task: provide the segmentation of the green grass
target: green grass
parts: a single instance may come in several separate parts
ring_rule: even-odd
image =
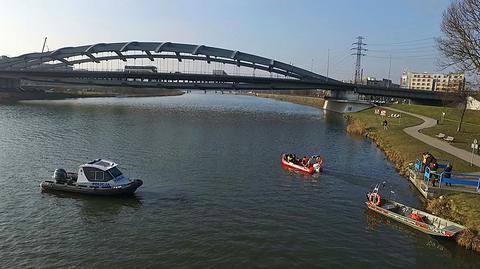
[[[475,194],[463,193],[459,193],[448,196],[450,200],[451,199],[455,207],[455,211],[464,216],[465,227],[466,226],[480,232],[480,195]]]
[[[454,156],[424,143],[406,134],[403,130],[404,128],[420,124],[424,121],[410,115],[404,115],[399,119],[385,118],[389,121],[389,126],[388,130],[384,130],[382,125],[384,118],[378,115],[374,114],[374,108],[360,112],[347,114],[353,119],[359,122],[361,129],[366,129],[370,138],[372,138],[394,164],[399,168],[401,173],[409,163],[413,163],[416,159],[421,157],[421,153],[427,151],[431,153],[438,159],[449,160],[453,161],[455,173],[479,171],[477,167],[472,167],[466,162]],[[480,138],[480,111],[467,111],[464,118],[464,125],[461,133],[457,133],[456,130],[461,111],[459,109],[451,108],[437,107],[414,105],[394,105],[391,107],[441,120],[442,112],[446,113],[445,120],[435,127],[423,130],[425,134],[433,136],[441,132],[455,137],[456,141],[453,145],[462,148],[470,150],[470,144],[473,138]],[[460,193],[447,196],[452,201],[455,211],[463,217],[463,222],[466,226],[475,230],[480,231],[480,195],[465,193]],[[266,97],[317,107],[321,106],[318,100],[311,100],[308,98],[290,98],[282,96],[269,96],[265,96]],[[396,112],[387,110],[387,115],[398,113]]]
[[[379,145],[387,154],[392,151],[395,152],[396,158],[404,161],[402,162],[415,162],[416,158],[421,158],[421,153],[427,151],[433,154],[438,160],[452,160],[453,162],[455,172],[471,172],[478,171],[478,168],[469,166],[469,163],[452,155],[422,142],[406,134],[403,130],[404,128],[420,124],[424,121],[423,120],[409,115],[402,115],[401,119],[384,118],[375,114],[373,108],[361,112],[348,114],[353,118],[359,120],[364,124],[370,135],[374,137],[376,141]],[[384,119],[387,119],[389,126],[388,130],[383,130],[382,123]],[[398,113],[398,112],[387,110],[387,115]],[[399,165],[400,160],[391,160],[398,165]]]
[[[453,136],[455,139],[452,145],[459,148],[469,151],[471,151],[471,144],[475,138],[480,141],[480,111],[475,111],[467,110],[465,114],[461,132],[457,132],[457,128],[461,113],[461,109],[455,108],[440,107],[416,105],[392,105],[392,107],[413,113],[422,115],[439,120],[439,124],[436,126],[422,130],[422,133],[434,137],[439,133],[443,133],[449,136]],[[445,112],[445,117],[443,121],[441,120],[442,112]]]
[[[348,114],[353,118],[361,121],[369,132],[371,136],[375,137],[376,142],[385,152],[389,157],[398,167],[407,162],[414,162],[416,158],[420,158],[421,152],[428,151],[432,153],[437,159],[453,160],[454,172],[460,173],[465,172],[474,172],[480,170],[476,167],[472,167],[466,162],[452,155],[437,149],[407,135],[403,130],[404,128],[422,123],[422,120],[412,116],[406,115],[402,115],[401,120],[385,118],[389,121],[389,129],[385,131],[382,126],[383,118],[374,114],[374,109],[369,109],[361,112]],[[466,226],[475,230],[480,231],[480,195],[465,193],[460,193],[447,196],[451,199],[456,211],[463,217],[463,221]],[[435,107],[407,105],[396,105],[392,107],[410,112],[427,116],[434,118],[441,114],[443,108]],[[455,123],[447,122],[424,132],[426,134],[437,134],[441,132],[463,139],[467,139],[471,133],[467,133],[459,135],[449,130],[456,129]],[[469,111],[465,117],[465,121],[473,123],[480,122],[480,112],[475,112]],[[458,110],[452,109],[445,109],[449,119],[454,120],[459,114]],[[480,132],[480,127],[470,126],[464,129],[470,131],[478,129]],[[387,115],[397,112],[387,110]],[[462,145],[460,142],[456,145]]]

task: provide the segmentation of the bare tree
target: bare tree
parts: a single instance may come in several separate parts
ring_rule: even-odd
[[[458,99],[460,104],[461,104],[461,113],[460,120],[459,120],[457,128],[457,132],[461,132],[462,125],[464,117],[467,107],[467,101],[469,96],[469,92],[470,91],[466,90],[465,79],[463,81],[456,92],[454,96]]]
[[[437,39],[438,47],[448,61],[444,63],[444,67],[454,67],[464,72],[470,72],[475,75],[480,75],[480,0],[455,0],[443,14],[441,29],[443,36]],[[467,105],[467,99],[470,93],[465,88],[465,80],[454,94],[454,98],[461,103],[462,107],[461,117],[457,128],[457,132],[461,131],[463,119]]]
[[[445,67],[449,66],[453,66],[463,71],[468,71],[476,74],[480,74],[480,0],[463,0],[459,1],[454,1],[443,14],[441,29],[443,36],[437,39],[439,49],[442,53],[449,61],[444,63]]]

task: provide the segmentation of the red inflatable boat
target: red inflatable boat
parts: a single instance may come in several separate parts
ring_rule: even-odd
[[[318,156],[312,156],[305,165],[303,165],[302,160],[298,160],[290,154],[283,154],[282,157],[282,166],[293,170],[298,171],[312,175],[316,172],[322,172],[323,170],[323,160]],[[289,156],[290,155],[290,158],[288,158]]]

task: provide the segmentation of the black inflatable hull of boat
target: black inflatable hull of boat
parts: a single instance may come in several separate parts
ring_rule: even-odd
[[[142,180],[137,179],[130,183],[131,184],[124,185],[120,188],[102,188],[83,186],[81,184],[77,185],[69,184],[63,183],[65,184],[58,183],[51,181],[46,181],[42,182],[40,186],[41,186],[43,191],[53,191],[68,192],[95,195],[111,196],[116,195],[124,195],[133,194],[136,190],[139,187],[143,184]]]

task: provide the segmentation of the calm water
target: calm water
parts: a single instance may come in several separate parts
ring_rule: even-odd
[[[397,199],[414,206],[424,206],[417,194],[386,160],[382,152],[366,140],[349,137],[345,132],[345,124],[341,116],[302,106],[252,97],[193,93],[177,97],[143,98],[108,98],[26,102],[21,104],[0,106],[0,259],[2,268],[331,268],[480,268],[479,256],[463,249],[450,242],[433,238],[387,220],[364,209],[365,194],[377,182],[387,180]],[[116,161],[127,175],[145,180],[133,198],[108,198],[42,193],[39,186],[41,181],[50,177],[54,169],[61,167],[73,170],[80,164],[99,157]],[[326,173],[312,178],[283,171],[279,159],[282,152],[319,153],[326,157],[327,169]]]

